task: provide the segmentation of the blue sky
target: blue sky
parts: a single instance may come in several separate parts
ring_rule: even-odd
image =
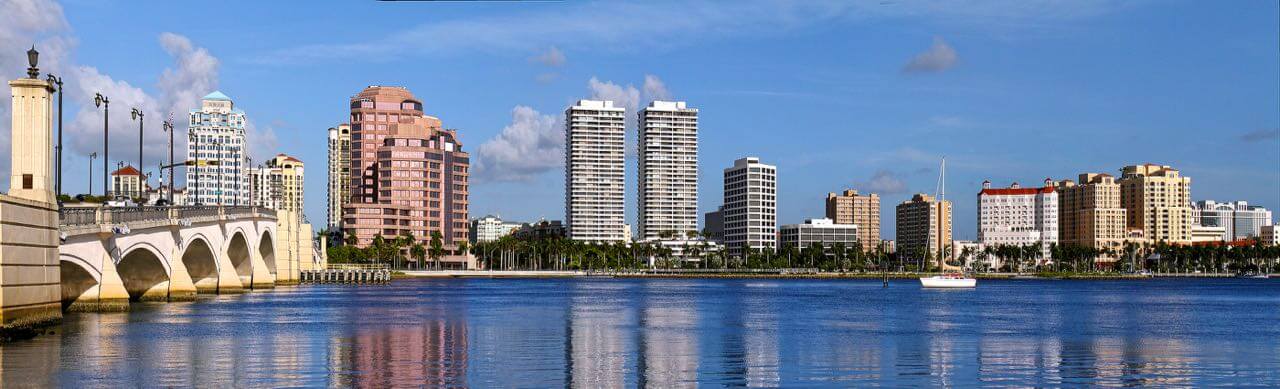
[[[648,98],[669,96],[701,109],[701,210],[711,210],[720,203],[720,171],[738,157],[753,155],[779,166],[781,223],[821,216],[824,193],[850,187],[882,193],[883,235],[893,236],[893,206],[916,192],[934,192],[939,158],[947,156],[947,191],[956,208],[957,238],[974,238],[975,196],[982,181],[1034,183],[1097,171],[1115,173],[1122,165],[1148,162],[1174,165],[1193,179],[1193,199],[1242,200],[1280,209],[1280,9],[1275,1],[1094,1],[928,2],[886,1],[689,3],[685,2],[391,3],[364,1],[317,3],[225,1],[217,3],[0,0],[7,15],[0,15],[0,73],[10,79],[23,73],[22,53],[32,42],[47,49],[47,70],[61,72],[69,84],[67,190],[84,192],[88,152],[100,148],[100,116],[87,104],[95,90],[113,93],[113,150],[136,150],[136,124],[128,122],[129,105],[158,112],[148,117],[147,166],[167,153],[157,120],[167,110],[181,115],[212,87],[229,94],[251,119],[254,154],[289,153],[307,162],[306,211],[313,223],[323,224],[325,200],[325,130],[346,117],[348,98],[368,84],[404,85],[424,101],[425,110],[459,131],[479,170],[472,189],[472,215],[496,214],[518,220],[563,218],[563,176],[559,116],[574,99],[619,96],[641,106]],[[634,164],[628,163],[628,220],[634,219]]]

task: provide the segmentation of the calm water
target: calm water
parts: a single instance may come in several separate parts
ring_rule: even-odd
[[[69,314],[57,333],[0,347],[0,383],[4,386],[124,387],[141,386],[411,386],[434,385],[489,387],[782,386],[1030,386],[1126,385],[1197,386],[1232,384],[1280,387],[1280,280],[1029,281],[983,281],[976,290],[922,290],[916,282],[899,281],[884,290],[878,281],[772,280],[475,280],[410,280],[379,287],[305,286],[183,303],[135,305],[129,314]]]

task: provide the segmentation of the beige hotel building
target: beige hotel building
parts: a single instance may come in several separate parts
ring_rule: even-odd
[[[1191,244],[1192,214],[1190,195],[1190,178],[1181,176],[1179,171],[1166,165],[1143,164],[1123,167],[1119,183],[1121,188],[1120,195],[1121,206],[1128,211],[1127,227],[1131,230],[1141,230],[1144,238],[1152,242],[1163,242],[1171,244]]]
[[[848,189],[840,193],[828,193],[825,204],[826,210],[826,218],[831,219],[834,224],[849,225],[856,225],[858,232],[858,242],[864,252],[874,250],[881,242],[880,233],[880,197],[876,194],[859,194],[856,190]]]
[[[1119,251],[1128,237],[1126,225],[1127,211],[1121,205],[1121,186],[1112,175],[1101,173],[1087,173],[1078,175],[1078,181],[1064,180],[1058,182],[1059,202],[1059,243],[1065,245],[1074,245]],[[1104,255],[1099,259],[1114,259],[1115,255]]]

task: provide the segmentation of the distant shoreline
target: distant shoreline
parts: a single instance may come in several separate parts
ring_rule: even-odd
[[[941,274],[937,273],[799,273],[700,272],[678,273],[554,271],[455,271],[398,271],[393,274],[393,279],[421,278],[624,278],[709,279],[835,279],[880,280],[886,278],[895,280],[914,279]],[[1000,273],[973,274],[973,278],[1004,280],[1129,280],[1177,278],[1199,279],[1204,278],[1234,278],[1235,274],[1219,273],[1164,274],[1154,275],[1081,273],[1028,273],[1022,274]],[[1280,280],[1280,274],[1272,274],[1271,278]]]

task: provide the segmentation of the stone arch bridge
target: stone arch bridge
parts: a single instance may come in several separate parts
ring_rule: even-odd
[[[65,207],[60,210],[59,236],[60,240],[59,259],[62,306],[69,310],[125,310],[129,301],[177,301],[194,299],[198,293],[240,293],[249,289],[272,288],[278,283],[297,283],[299,272],[320,266],[310,244],[298,244],[311,241],[309,229],[288,228],[299,224],[280,221],[275,210],[256,207]],[[284,218],[296,217],[290,213],[280,212]]]

